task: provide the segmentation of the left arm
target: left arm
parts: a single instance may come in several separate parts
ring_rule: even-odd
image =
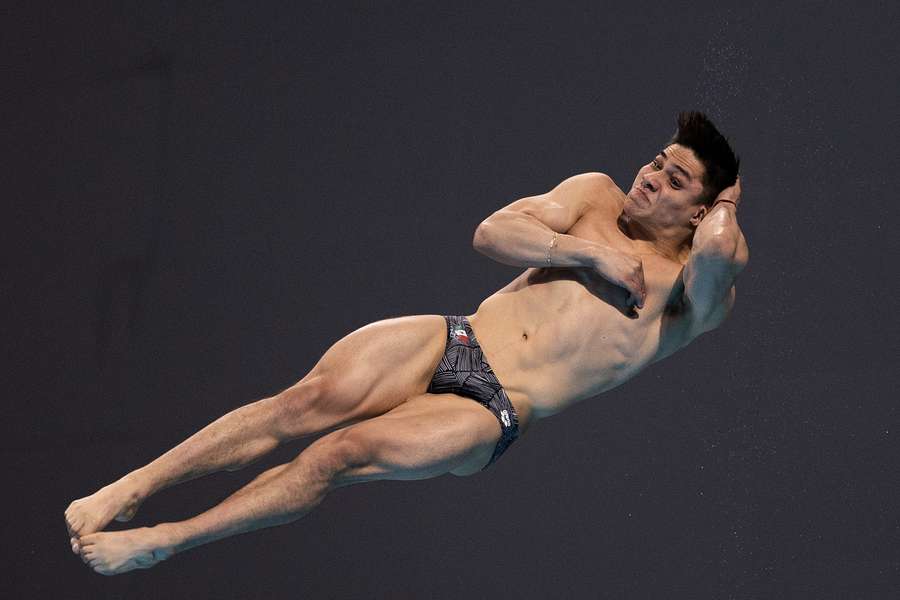
[[[693,327],[698,334],[715,328],[724,321],[733,305],[735,296],[734,281],[749,261],[749,251],[746,241],[737,221],[735,204],[717,201],[713,208],[698,226],[695,232],[690,256],[682,274],[684,285],[684,303]],[[721,192],[719,198],[739,199],[740,189],[739,182]]]

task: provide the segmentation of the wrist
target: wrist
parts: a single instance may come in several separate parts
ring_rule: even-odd
[[[553,249],[558,247],[559,233],[557,232],[553,232],[552,237],[549,243],[548,243],[546,259],[546,267],[552,267],[553,265],[552,259]]]
[[[545,268],[586,267],[593,267],[596,262],[598,251],[598,244],[569,234],[554,234],[545,245],[544,258],[540,266]]]
[[[732,207],[736,212],[737,208],[737,202],[727,199],[719,199],[714,203],[713,208],[715,208],[720,205],[727,205]]]

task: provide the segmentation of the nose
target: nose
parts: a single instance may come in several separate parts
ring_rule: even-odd
[[[641,180],[641,188],[653,192],[657,191],[653,184],[645,174]]]

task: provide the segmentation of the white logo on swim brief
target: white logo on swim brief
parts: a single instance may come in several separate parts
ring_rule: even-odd
[[[455,337],[459,341],[467,345],[469,344],[469,338],[466,331],[463,327],[456,327],[451,333],[451,338]]]
[[[501,419],[505,426],[509,427],[511,425],[511,421],[507,410],[502,410],[501,413]]]

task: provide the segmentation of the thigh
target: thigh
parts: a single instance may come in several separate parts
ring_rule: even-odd
[[[322,382],[322,401],[317,404],[316,410],[333,414],[335,425],[352,423],[386,413],[411,397],[424,393],[445,349],[447,330],[446,322],[441,315],[414,315],[380,320],[355,330],[331,346],[301,383],[312,378]]]
[[[501,434],[500,424],[492,413],[474,400],[453,394],[424,394],[414,397],[383,415],[334,432],[348,448],[352,448],[349,455],[354,457],[336,475],[333,484],[337,487],[371,480],[411,480],[431,478],[448,473],[467,475],[480,471],[489,461]]]

